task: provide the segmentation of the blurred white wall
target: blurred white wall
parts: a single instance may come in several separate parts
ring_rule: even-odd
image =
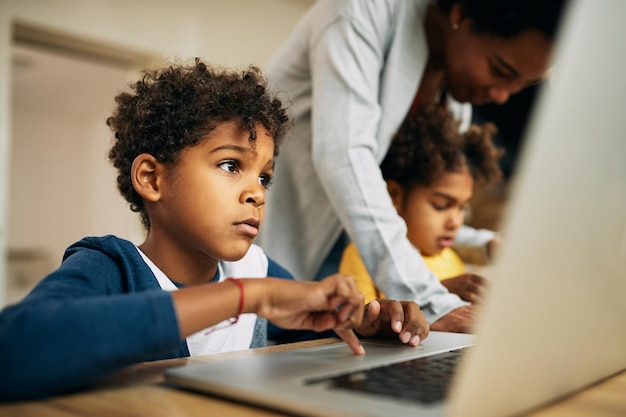
[[[105,157],[111,135],[104,122],[113,107],[113,97],[133,79],[142,66],[163,59],[201,57],[211,63],[234,67],[255,64],[261,67],[315,0],[179,0],[175,2],[160,0],[0,0],[0,255],[0,307],[21,297],[31,284],[34,276],[40,278],[58,265],[65,247],[84,236],[112,233],[140,243],[142,230],[136,218],[115,188],[115,173]],[[103,65],[40,49],[30,49],[14,42],[16,27],[37,29],[60,37],[137,55],[134,66]],[[24,286],[16,291],[6,285],[9,280]],[[65,73],[67,68],[78,71],[75,75]],[[37,62],[45,62],[45,68],[37,67]]]
[[[201,56],[208,61],[228,65],[255,63],[261,65],[288,34],[298,19],[315,0],[99,0],[0,0],[12,21],[47,28],[67,35],[129,48],[164,57],[177,56]]]

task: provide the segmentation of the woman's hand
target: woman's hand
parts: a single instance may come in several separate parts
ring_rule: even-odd
[[[399,301],[383,299],[377,299],[367,305],[364,319],[361,325],[355,329],[360,335],[365,337],[380,336],[396,336],[405,344],[416,346],[428,336],[430,330],[429,325],[425,318],[423,313],[420,308],[415,302],[405,301]]]

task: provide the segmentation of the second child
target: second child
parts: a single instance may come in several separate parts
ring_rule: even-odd
[[[460,296],[463,300],[474,303],[480,301],[482,291],[487,281],[477,274],[466,274],[463,261],[452,248],[457,232],[464,223],[465,213],[473,193],[473,188],[476,183],[488,185],[500,179],[502,174],[497,161],[503,152],[493,144],[491,137],[496,128],[489,122],[483,126],[473,125],[463,134],[458,132],[458,125],[451,116],[430,107],[415,116],[407,118],[394,138],[389,151],[382,163],[381,168],[393,205],[406,224],[408,239],[421,253],[427,266],[442,282],[449,291]],[[368,273],[355,245],[351,243],[343,252],[339,272],[353,275],[367,302],[385,296],[375,285]]]

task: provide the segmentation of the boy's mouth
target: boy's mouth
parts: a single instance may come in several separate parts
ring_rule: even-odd
[[[254,237],[258,236],[260,221],[255,218],[250,218],[235,224],[236,227],[245,234]]]
[[[260,222],[258,219],[254,218],[250,218],[248,219],[243,221],[242,224],[245,224],[258,229],[259,227]]]

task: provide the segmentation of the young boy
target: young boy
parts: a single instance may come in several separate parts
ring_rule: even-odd
[[[118,171],[117,186],[134,211],[140,214],[148,235],[140,246],[113,236],[85,238],[69,247],[59,268],[43,280],[24,300],[0,313],[0,401],[51,396],[80,388],[106,374],[137,362],[243,349],[265,344],[266,319],[285,329],[334,330],[358,354],[365,353],[352,329],[362,336],[394,335],[413,347],[427,336],[429,328],[417,304],[377,301],[366,307],[352,277],[335,275],[316,283],[264,277],[291,277],[253,244],[263,220],[265,195],[273,173],[274,161],[289,122],[282,102],[268,92],[264,78],[254,66],[240,73],[215,70],[197,59],[192,66],[174,65],[145,73],[142,79],[116,98],[117,108],[107,122],[116,135],[109,157]]]
[[[485,279],[475,274],[465,274],[464,263],[451,247],[458,231],[464,221],[465,211],[472,195],[474,183],[479,182],[488,184],[500,179],[501,173],[497,160],[503,153],[491,142],[491,136],[496,130],[491,123],[481,127],[473,125],[463,134],[458,133],[458,126],[449,115],[432,108],[407,118],[395,137],[381,167],[390,197],[399,215],[404,219],[407,226],[407,237],[423,256],[428,268],[442,280],[442,284],[465,300],[471,302],[479,301]],[[339,272],[353,275],[367,302],[385,296],[375,287],[355,246],[352,242],[343,252]]]

